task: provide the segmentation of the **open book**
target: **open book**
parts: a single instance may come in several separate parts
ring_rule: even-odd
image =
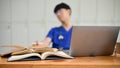
[[[38,53],[32,53],[20,55],[14,55],[8,58],[8,61],[13,61],[22,60],[26,60],[24,59],[32,57],[32,59],[26,59],[29,60],[35,60],[36,58],[33,57],[37,57],[41,60],[50,59],[56,59],[56,57],[59,57],[57,59],[62,58],[62,59],[66,58],[70,59],[74,58],[68,55],[62,51],[57,51],[55,52],[45,52],[40,54]],[[39,59],[37,59],[37,60],[38,60]]]
[[[49,51],[50,52],[55,52],[59,50],[55,48],[43,47],[45,48],[38,48],[40,47],[34,48],[30,47],[26,48],[27,47],[23,47],[20,45],[0,45],[0,56],[4,56],[3,57],[7,55],[18,55],[32,53],[41,53]]]
[[[0,56],[4,56],[9,55],[14,52],[19,51],[25,50],[27,48],[20,46],[22,45],[0,45]]]

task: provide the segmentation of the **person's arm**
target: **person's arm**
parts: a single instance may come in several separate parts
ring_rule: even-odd
[[[37,48],[40,47],[40,48],[43,47],[48,47],[49,45],[52,41],[54,33],[54,28],[52,28],[48,33],[46,37],[42,42],[37,42],[39,41],[34,42],[33,46],[31,46],[36,48],[37,46]]]
[[[49,46],[49,45],[51,42],[51,38],[47,37],[42,41],[43,46],[44,45]]]
[[[40,48],[45,47],[49,47],[49,45],[51,42],[51,38],[47,37],[42,41],[40,42],[38,41],[34,42],[32,46],[32,48]]]

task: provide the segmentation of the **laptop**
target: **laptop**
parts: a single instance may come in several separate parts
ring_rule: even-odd
[[[120,27],[120,26],[73,26],[72,36],[70,48],[70,54],[73,56],[108,56],[113,54],[111,53],[113,53],[116,42],[118,35]]]

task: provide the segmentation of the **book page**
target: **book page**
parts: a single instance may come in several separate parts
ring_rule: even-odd
[[[32,53],[38,53],[51,52],[55,52],[59,50],[55,48],[44,47],[46,48],[30,48],[23,50],[14,52],[10,55],[19,55]]]
[[[18,55],[10,56],[12,57],[8,58],[8,61],[11,61],[22,60],[22,59],[34,56],[36,56],[40,58],[41,58],[41,55],[37,53],[30,53],[30,54]]]
[[[41,59],[44,59],[48,57],[49,56],[57,56],[65,58],[74,58],[68,55],[62,51],[58,51],[56,52],[46,52],[41,55]]]
[[[0,47],[0,56],[3,56],[11,53],[14,52],[22,50],[26,49],[25,48],[21,46],[15,45],[3,45],[1,46]]]

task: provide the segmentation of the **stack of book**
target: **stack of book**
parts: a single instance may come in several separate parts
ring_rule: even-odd
[[[72,59],[73,57],[67,54],[62,51],[59,50],[55,48],[43,47],[45,48],[26,48],[23,47],[19,48],[10,52],[3,55],[2,53],[1,56],[6,56],[4,55],[10,54],[10,57],[8,57],[8,61],[17,61],[32,60],[45,60],[50,59],[48,60],[55,59],[66,59],[64,58],[68,59]]]

